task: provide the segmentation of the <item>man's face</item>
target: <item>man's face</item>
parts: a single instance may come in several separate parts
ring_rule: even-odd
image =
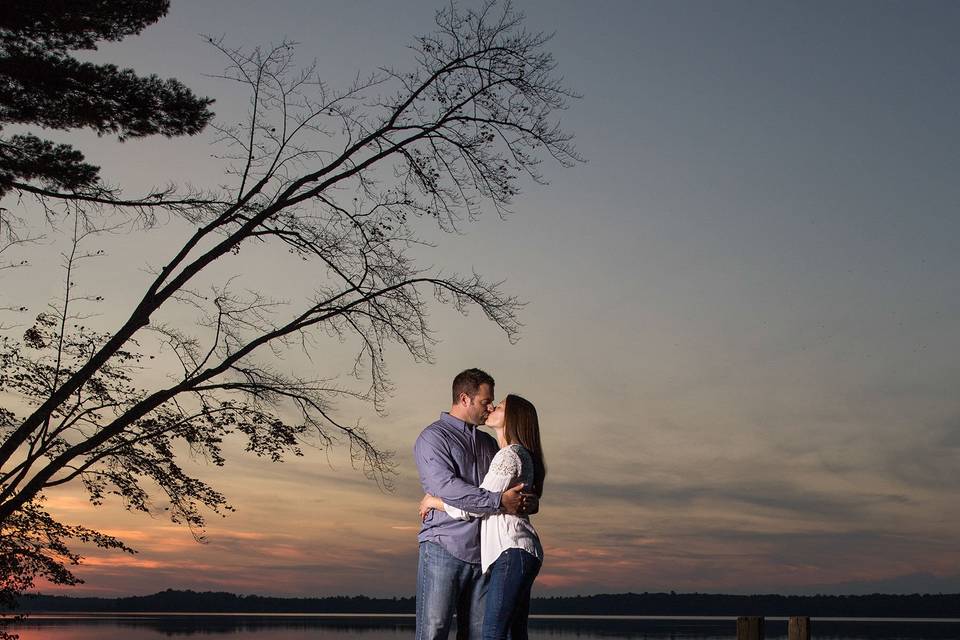
[[[481,384],[478,389],[477,394],[472,398],[468,398],[469,404],[466,411],[467,415],[466,422],[480,425],[485,423],[492,404],[494,399],[493,390],[492,386],[488,384]]]

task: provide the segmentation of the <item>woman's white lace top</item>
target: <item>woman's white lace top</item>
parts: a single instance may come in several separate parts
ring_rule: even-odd
[[[451,517],[464,520],[476,517],[482,517],[480,537],[482,571],[486,572],[490,566],[504,550],[511,548],[520,548],[543,560],[543,551],[538,536],[528,517],[501,513],[482,515],[470,513],[445,504],[445,511]],[[495,492],[502,492],[520,482],[525,483],[524,492],[532,491],[534,480],[534,464],[530,453],[524,447],[514,444],[500,449],[491,462],[490,467],[481,484],[481,488]]]

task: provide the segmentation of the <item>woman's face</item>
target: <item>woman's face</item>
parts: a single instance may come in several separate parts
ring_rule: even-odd
[[[496,406],[489,414],[485,424],[490,427],[495,428],[502,428],[504,424],[506,401],[505,399],[496,405]]]

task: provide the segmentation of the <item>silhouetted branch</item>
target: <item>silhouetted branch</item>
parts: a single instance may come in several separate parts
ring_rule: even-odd
[[[211,38],[229,65],[221,77],[249,88],[248,117],[242,126],[213,125],[234,182],[217,198],[159,192],[140,200],[119,201],[110,193],[62,197],[78,208],[73,249],[65,258],[67,285],[62,304],[52,314],[41,314],[20,342],[4,338],[0,352],[0,390],[26,400],[23,416],[0,412],[4,438],[0,448],[0,524],[18,516],[50,487],[80,481],[96,504],[113,492],[131,509],[155,510],[149,487],[156,486],[171,517],[200,535],[206,510],[229,511],[227,498],[177,464],[177,442],[216,465],[224,464],[224,441],[242,437],[249,452],[273,460],[346,441],[354,465],[388,489],[395,470],[390,452],[381,449],[358,422],[339,417],[338,400],[366,400],[381,414],[392,389],[385,354],[397,344],[414,360],[430,362],[436,338],[428,322],[429,305],[440,303],[465,314],[476,309],[501,329],[511,344],[519,337],[521,301],[475,273],[463,274],[419,266],[409,250],[423,244],[417,231],[426,222],[452,232],[487,208],[500,215],[507,213],[522,175],[542,182],[539,164],[545,155],[568,167],[581,159],[552,117],[574,95],[554,76],[555,62],[543,48],[549,36],[527,32],[509,3],[486,2],[478,11],[440,10],[437,30],[414,44],[416,67],[407,73],[385,68],[335,92],[319,79],[316,64],[297,71],[293,64],[293,43],[242,52]],[[83,251],[86,207],[127,206],[149,218],[153,209],[172,211],[191,222],[191,233],[159,270],[118,328],[108,333],[66,323],[82,299],[71,292],[70,275]],[[247,249],[252,242],[296,259],[312,274],[313,292],[279,301],[232,277],[218,287],[205,284],[204,277],[226,257]],[[336,370],[327,377],[307,377],[276,369],[289,348],[311,354],[329,337],[355,348],[349,378],[362,381],[358,388],[340,382]],[[148,341],[180,363],[162,383],[139,375]],[[42,199],[60,196],[31,187],[22,190]]]

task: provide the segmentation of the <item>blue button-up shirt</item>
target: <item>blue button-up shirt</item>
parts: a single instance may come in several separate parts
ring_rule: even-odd
[[[495,439],[477,428],[443,412],[438,420],[425,428],[414,443],[414,456],[424,492],[440,497],[445,503],[473,513],[492,513],[499,510],[501,494],[478,488],[499,448]],[[421,542],[428,541],[440,544],[452,555],[466,562],[480,563],[479,519],[464,521],[451,518],[443,511],[432,510],[423,524],[417,539]]]

